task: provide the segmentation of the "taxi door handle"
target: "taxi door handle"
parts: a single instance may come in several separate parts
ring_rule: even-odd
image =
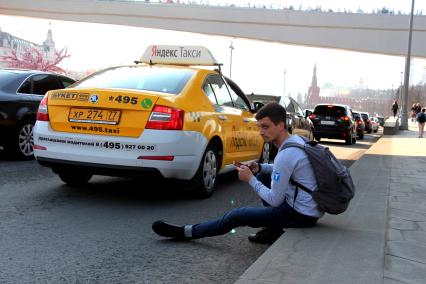
[[[227,117],[224,115],[220,115],[217,117],[221,120],[227,120]]]
[[[249,122],[251,121],[247,118],[243,118],[243,122]]]

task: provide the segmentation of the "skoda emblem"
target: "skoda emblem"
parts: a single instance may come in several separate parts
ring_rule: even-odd
[[[94,94],[92,94],[89,99],[91,103],[97,103],[98,101],[98,95]]]

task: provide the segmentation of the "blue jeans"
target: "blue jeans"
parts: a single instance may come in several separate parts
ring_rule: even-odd
[[[225,234],[238,227],[247,226],[254,228],[264,227],[279,228],[296,228],[309,227],[315,225],[317,221],[317,218],[301,214],[296,211],[284,201],[279,207],[272,207],[264,203],[265,207],[245,207],[233,209],[221,217],[214,220],[192,225],[192,237],[196,239],[199,238],[215,236]],[[258,176],[259,181],[263,181],[264,177]],[[269,185],[270,183],[270,174],[269,176]]]

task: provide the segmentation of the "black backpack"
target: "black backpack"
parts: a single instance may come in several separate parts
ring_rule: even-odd
[[[299,188],[312,195],[313,199],[318,203],[320,209],[331,214],[339,214],[344,212],[347,208],[351,199],[355,196],[355,188],[349,170],[342,164],[338,160],[331,152],[328,147],[323,146],[314,141],[309,141],[304,137],[300,137],[306,141],[304,145],[296,143],[286,143],[280,150],[280,151],[290,147],[294,147],[302,149],[305,151],[312,166],[316,179],[318,187],[317,191],[313,191],[294,180],[290,177],[290,182],[296,186],[295,201],[296,199]]]
[[[426,114],[422,112],[419,112],[418,116],[417,117],[417,122],[422,123],[426,122]]]

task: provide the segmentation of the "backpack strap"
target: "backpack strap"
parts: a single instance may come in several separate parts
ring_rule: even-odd
[[[290,183],[296,187],[293,203],[293,209],[299,190],[299,188],[308,193],[311,194],[313,191],[301,184],[297,182],[291,177],[290,178]],[[298,143],[292,142],[282,145],[284,146],[277,151],[281,151],[287,148],[294,147],[301,149],[305,151],[305,145],[302,145]],[[304,140],[306,144],[310,144],[310,145],[314,146],[318,143],[315,141],[310,141],[306,138],[302,136],[298,136],[300,137]]]
[[[296,186],[296,188],[299,188],[308,193],[311,194],[313,191],[301,184],[297,182],[292,178],[290,178],[290,183]]]

